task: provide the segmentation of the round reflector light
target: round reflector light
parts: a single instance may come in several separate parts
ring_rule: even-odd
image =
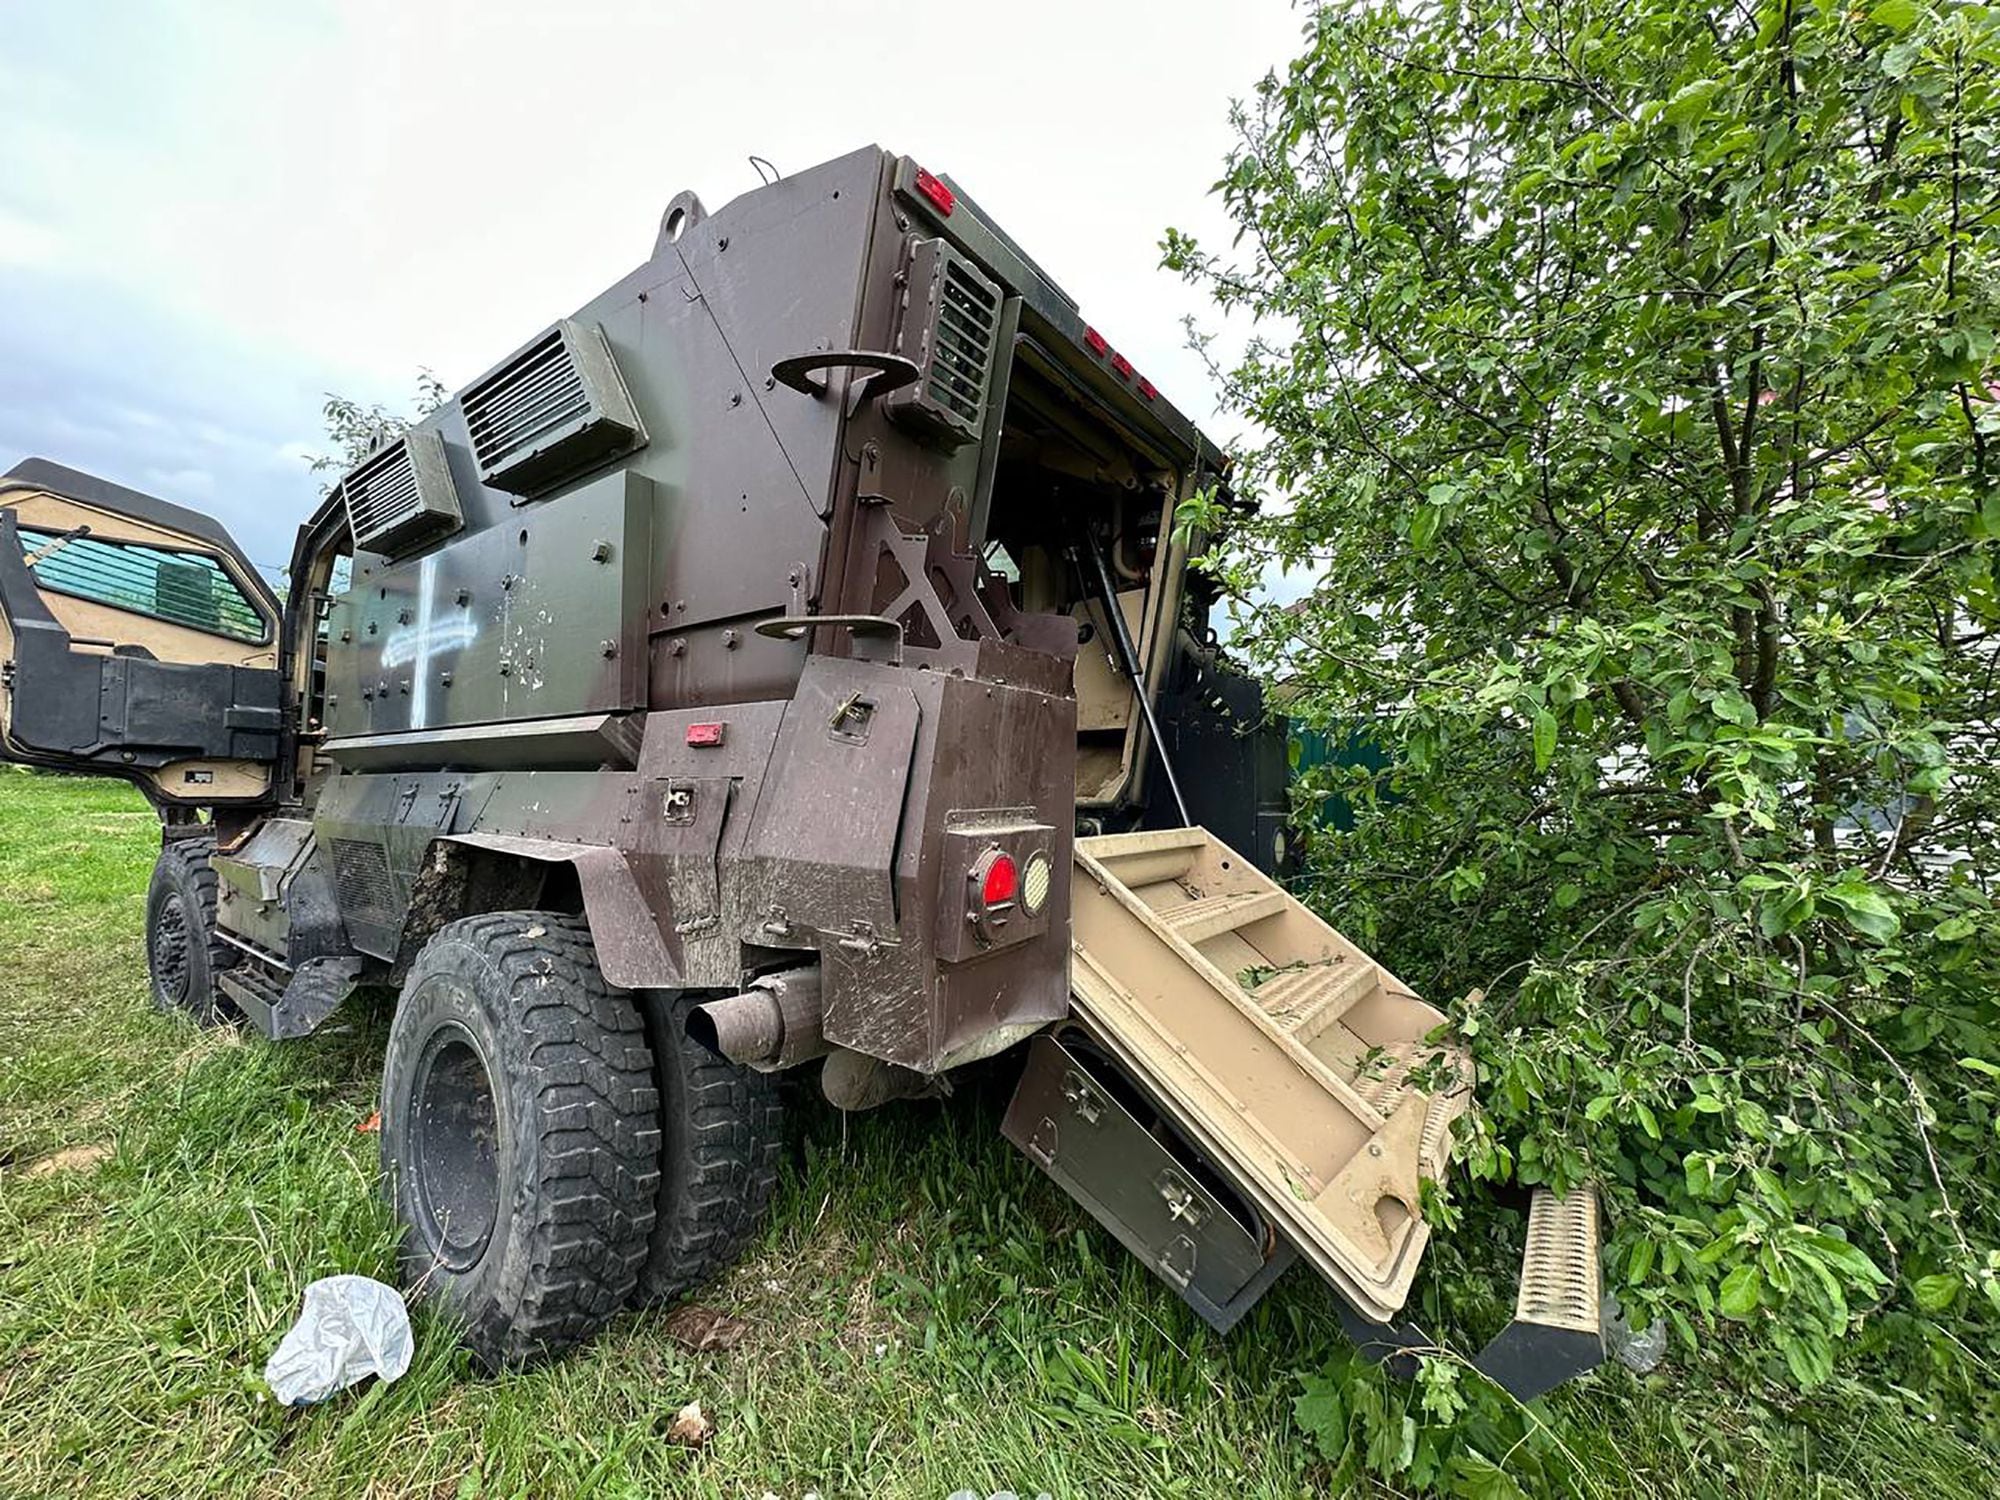
[[[981,900],[983,905],[989,908],[1015,900],[1019,890],[1019,873],[1015,861],[1004,852],[995,852],[988,858],[981,885]]]
[[[1031,916],[1039,914],[1048,897],[1052,882],[1052,867],[1047,854],[1036,852],[1028,861],[1023,879],[1022,902],[1025,911]]]

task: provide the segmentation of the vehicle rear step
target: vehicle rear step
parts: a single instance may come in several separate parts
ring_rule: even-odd
[[[1531,1200],[1528,1229],[1514,1318],[1472,1361],[1478,1369],[1522,1400],[1530,1400],[1603,1362],[1599,1212],[1595,1190],[1583,1186],[1560,1198],[1546,1189],[1536,1189]]]
[[[1197,945],[1283,911],[1287,900],[1282,892],[1272,891],[1207,897],[1176,906],[1164,913],[1165,921],[1183,941]]]
[[[1243,1196],[1253,1216],[1269,1223],[1365,1317],[1378,1323],[1390,1320],[1406,1298],[1430,1230],[1421,1217],[1420,1183],[1443,1174],[1450,1151],[1450,1123],[1470,1102],[1471,1065],[1460,1048],[1427,1040],[1445,1018],[1266,876],[1200,828],[1078,839],[1072,907],[1072,992],[1076,1013],[1105,1054],[1132,1077],[1192,1154],[1213,1164]]]

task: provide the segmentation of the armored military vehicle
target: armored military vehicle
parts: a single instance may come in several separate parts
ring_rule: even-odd
[[[145,905],[152,995],[160,1007],[286,1039],[308,1035],[360,988],[396,992],[380,1097],[382,1158],[412,1284],[451,1305],[485,1364],[518,1364],[582,1340],[632,1299],[675,1298],[723,1266],[756,1231],[782,1145],[778,1073],[810,1066],[827,1100],[851,1110],[925,1092],[952,1070],[1005,1054],[1020,1079],[1003,1131],[1216,1327],[1229,1328],[1296,1257],[1327,1279],[1355,1333],[1380,1354],[1428,1342],[1398,1315],[1427,1240],[1419,1184],[1442,1174],[1472,1079],[1433,1009],[1283,890],[1284,758],[1253,684],[1229,670],[1205,625],[1210,600],[1173,518],[1184,496],[1228,483],[1219,452],[953,180],[874,147],[749,192],[711,215],[690,192],[671,200],[645,262],[349,471],[300,530],[281,600],[213,519],[39,459],[0,480],[0,745],[13,760],[131,780],[161,813],[164,839]],[[1482,1359],[1516,1390],[1536,1390],[1597,1358],[1595,1203],[1537,1198],[1519,1315]]]

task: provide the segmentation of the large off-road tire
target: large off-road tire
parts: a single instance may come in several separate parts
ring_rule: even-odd
[[[662,1170],[650,1250],[638,1287],[639,1301],[660,1302],[676,1299],[730,1266],[760,1228],[774,1191],[783,1143],[783,1118],[778,1079],[729,1061],[688,1034],[687,1014],[702,997],[650,991],[644,1002],[661,1106]]]
[[[453,1312],[476,1359],[487,1369],[521,1366],[587,1339],[628,1301],[646,1258],[659,1181],[659,1105],[641,1011],[633,996],[608,984],[599,971],[587,926],[579,916],[523,911],[482,915],[447,924],[430,939],[409,971],[388,1038],[381,1102],[381,1146],[385,1183],[405,1232],[400,1263],[408,1284]]]
[[[230,1024],[239,1017],[236,1008],[216,990],[215,975],[236,962],[240,953],[217,935],[217,876],[207,861],[214,850],[214,838],[205,835],[177,837],[164,843],[151,875],[146,904],[146,945],[152,1005],[163,1012],[185,1014],[204,1027]]]

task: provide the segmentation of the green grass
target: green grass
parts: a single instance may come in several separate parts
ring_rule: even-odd
[[[1295,1271],[1228,1341],[1216,1338],[996,1135],[1005,1079],[979,1078],[952,1098],[844,1120],[802,1096],[794,1117],[797,1151],[768,1232],[745,1263],[700,1298],[749,1320],[751,1336],[727,1354],[687,1355],[663,1338],[658,1312],[626,1317],[588,1349],[524,1376],[475,1378],[443,1329],[421,1315],[411,1371],[298,1413],[274,1406],[260,1373],[310,1279],[344,1270],[391,1276],[391,1228],[373,1193],[374,1138],[356,1130],[371,1111],[385,1018],[353,1014],[306,1042],[275,1046],[154,1015],[146,1005],[140,915],[157,832],[140,799],[118,785],[0,772],[0,1495],[490,1495],[946,1496],[959,1489],[1096,1497],[1179,1494],[1248,1497],[1322,1493],[1329,1477],[1290,1419],[1299,1372],[1320,1367],[1340,1346],[1332,1308],[1312,1278]],[[1575,1462],[1556,1480],[1565,1494],[1939,1496],[2000,1494],[1994,1457],[1912,1414],[1899,1399],[1848,1392],[1787,1413],[1667,1372],[1645,1386],[1616,1370],[1553,1398],[1547,1418]],[[698,1454],[663,1441],[674,1411],[693,1399],[717,1421],[715,1440]]]

